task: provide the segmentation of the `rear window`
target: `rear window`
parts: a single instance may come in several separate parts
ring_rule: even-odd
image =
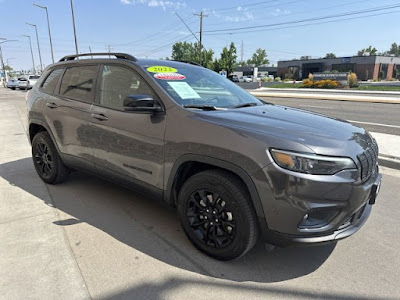
[[[45,80],[42,85],[43,92],[44,91],[50,93],[54,93],[55,88],[62,73],[63,69],[54,69]]]
[[[66,70],[62,79],[60,90],[60,95],[69,98],[83,101],[88,102],[92,102],[93,100],[92,94],[94,81],[97,73],[97,66],[78,66],[76,67],[71,67]]]

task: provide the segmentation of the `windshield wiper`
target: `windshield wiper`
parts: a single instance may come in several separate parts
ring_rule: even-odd
[[[247,102],[249,103],[244,103],[237,105],[233,106],[233,108],[238,108],[247,107],[256,106],[259,104],[256,102]]]
[[[207,110],[218,110],[218,108],[214,106],[208,105],[185,105],[182,107],[187,108],[191,108]]]

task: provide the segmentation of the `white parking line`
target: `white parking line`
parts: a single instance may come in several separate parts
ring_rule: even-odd
[[[382,124],[378,123],[366,122],[350,120],[346,120],[353,123],[365,124],[368,125],[372,125],[385,127],[396,128],[400,128],[400,126],[394,125]]]

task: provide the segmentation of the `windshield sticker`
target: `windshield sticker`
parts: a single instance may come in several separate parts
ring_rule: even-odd
[[[154,74],[154,76],[156,79],[169,80],[183,80],[187,78],[183,75],[178,73],[156,73],[158,74]]]
[[[145,69],[149,72],[154,73],[174,73],[178,71],[177,69],[171,67],[163,66],[152,66]]]
[[[196,99],[201,98],[199,95],[188,83],[184,82],[168,82],[168,83],[173,89],[181,98],[182,99]]]

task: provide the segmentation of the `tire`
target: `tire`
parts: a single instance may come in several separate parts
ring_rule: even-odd
[[[60,157],[56,148],[49,135],[46,131],[41,131],[35,135],[32,141],[32,156],[34,165],[37,172],[40,178],[45,182],[51,184],[55,184],[63,182],[68,176],[71,170],[66,166],[64,165]]]
[[[255,213],[250,203],[250,198],[243,184],[231,173],[220,170],[208,170],[196,174],[189,178],[184,184],[178,196],[178,209],[183,229],[188,238],[198,250],[216,259],[225,261],[239,258],[249,251],[256,243],[258,236],[258,230]]]

